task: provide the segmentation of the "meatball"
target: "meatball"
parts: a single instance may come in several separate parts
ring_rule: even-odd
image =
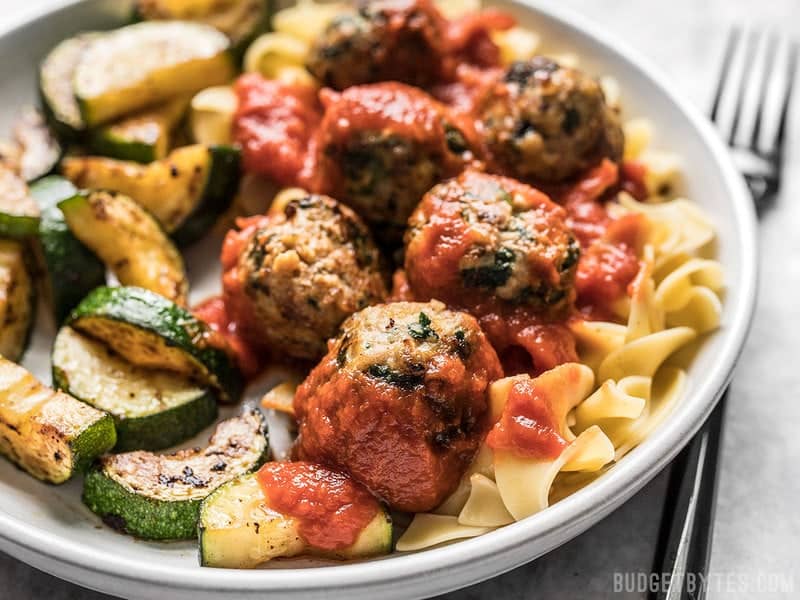
[[[623,146],[623,133],[616,113],[606,105],[602,90],[598,82],[575,69],[560,66],[551,60],[543,57],[535,57],[529,61],[513,63],[488,94],[479,111],[479,129],[499,171],[520,179],[547,182],[562,181],[595,164],[605,156],[617,162],[621,159]]]
[[[287,202],[282,211],[258,218],[241,232],[232,232],[225,244],[238,243],[238,252],[224,252],[223,261],[226,271],[223,281],[226,301],[246,337],[259,347],[272,347],[298,359],[317,359],[325,353],[327,340],[336,335],[343,320],[356,311],[385,299],[387,293],[380,255],[365,225],[351,210],[328,197],[317,195],[305,195]]]
[[[397,83],[384,83],[349,88],[341,94],[330,92],[323,95],[325,113],[321,124],[319,186],[356,210],[389,242],[400,241],[408,218],[426,191],[443,178],[455,175],[474,158],[468,138],[469,123],[462,121],[457,125],[444,106],[419,89]]]
[[[468,170],[457,178],[435,186],[425,197],[410,219],[406,239],[405,269],[411,291],[417,300],[435,298],[470,311],[480,304],[528,305],[539,311],[555,312],[574,301],[573,281],[581,248],[567,226],[565,210],[531,187],[511,179]]]
[[[300,428],[295,450],[299,458],[321,462],[346,471],[397,510],[421,513],[437,506],[454,490],[477,449],[488,425],[487,388],[490,382],[503,376],[498,358],[473,317],[446,309],[440,302],[418,303],[400,302],[366,308],[350,317],[343,325],[341,334],[329,346],[329,352],[298,389],[293,403]]]
[[[417,86],[426,86],[435,80],[439,71],[439,43],[444,37],[443,30],[444,20],[430,2],[414,0],[381,0],[383,1],[361,2],[356,13],[343,15],[333,20],[313,46],[306,64],[308,70],[326,86],[339,90],[356,85],[381,81],[400,81]]]

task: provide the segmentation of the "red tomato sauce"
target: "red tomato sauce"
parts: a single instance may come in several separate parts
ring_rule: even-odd
[[[560,435],[557,408],[558,398],[552,398],[531,379],[524,379],[512,384],[501,418],[490,431],[485,442],[491,449],[509,451],[519,456],[537,459],[553,459],[560,455],[567,444],[566,440]]]
[[[300,534],[310,545],[323,550],[339,550],[350,546],[355,543],[360,533],[380,511],[379,503],[369,492],[346,475],[309,462],[272,462],[264,465],[258,472],[257,477],[263,491],[269,500],[269,506],[278,512],[298,521]]]
[[[223,348],[228,348],[232,353],[244,377],[248,379],[256,376],[261,370],[263,366],[263,361],[258,352],[244,339],[236,322],[231,319],[225,302],[220,295],[206,299],[193,309],[193,314],[198,318],[208,324],[215,333],[220,335],[222,339],[209,341],[213,345]]]
[[[239,102],[233,125],[233,137],[242,147],[244,169],[265,176],[282,185],[298,185],[314,171],[314,154],[309,149],[321,118],[321,111],[313,88],[301,85],[291,85],[273,80],[266,80],[256,74],[246,74],[239,78],[234,87]]]

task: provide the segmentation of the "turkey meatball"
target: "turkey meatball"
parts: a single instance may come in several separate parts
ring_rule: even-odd
[[[434,187],[425,197],[410,219],[406,239],[405,269],[410,288],[417,300],[435,298],[469,310],[488,302],[512,305],[528,305],[539,311],[556,311],[574,300],[573,281],[581,248],[565,223],[566,211],[533,188],[508,178],[467,170],[457,178]]]
[[[470,123],[453,121],[444,106],[419,89],[397,83],[383,83],[349,88],[341,94],[331,92],[322,95],[325,111],[321,126],[319,186],[353,208],[389,242],[400,241],[407,219],[426,191],[443,178],[456,174],[474,158],[467,135]]]
[[[606,157],[619,162],[623,148],[623,133],[616,113],[607,106],[599,83],[578,70],[561,66],[546,57],[535,57],[529,61],[513,63],[488,94],[479,111],[478,126],[487,147],[499,170],[518,179],[545,182],[558,182],[570,178]]]
[[[411,0],[383,0],[359,3],[357,13],[342,15],[332,21],[313,46],[306,64],[309,71],[326,86],[339,90],[355,85],[384,81],[399,81],[423,87],[434,81],[439,70],[438,50],[435,46],[437,40],[442,40],[444,21],[430,3]]]
[[[490,382],[503,376],[498,358],[473,317],[446,309],[440,302],[418,303],[400,302],[366,308],[350,317],[343,325],[341,333],[329,346],[329,352],[298,389],[293,403],[300,427],[295,449],[299,458],[321,462],[346,471],[397,510],[421,513],[437,506],[454,490],[477,449],[487,427],[487,388]]]
[[[380,256],[365,225],[351,210],[328,197],[319,195],[306,195],[290,200],[280,211],[250,220],[242,231],[229,234],[223,254],[223,266],[226,270],[223,280],[226,302],[245,336],[256,346],[273,348],[298,359],[317,359],[325,353],[327,339],[335,336],[343,320],[356,311],[385,299],[386,287]]]

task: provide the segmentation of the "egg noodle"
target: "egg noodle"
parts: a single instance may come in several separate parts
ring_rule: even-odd
[[[699,337],[720,327],[722,279],[721,264],[707,257],[716,237],[712,225],[700,208],[688,200],[671,194],[679,188],[680,156],[651,148],[652,126],[645,118],[625,122],[625,158],[644,164],[649,198],[640,203],[624,191],[607,207],[612,218],[635,212],[645,216],[648,225],[638,273],[626,297],[614,307],[620,323],[577,320],[569,325],[576,339],[580,363],[565,363],[535,378],[534,388],[557,400],[554,407],[560,436],[568,443],[560,454],[551,459],[521,457],[509,451],[494,451],[484,442],[455,492],[432,513],[417,514],[395,547],[399,551],[413,551],[463,538],[474,537],[532,515],[597,478],[639,444],[666,418],[683,396],[686,385],[685,363]],[[266,77],[314,83],[302,66],[311,43],[335,16],[352,9],[342,4],[317,4],[310,0],[304,0],[275,14],[273,21],[274,32],[263,35],[247,50],[245,70],[259,72]],[[492,34],[505,63],[532,58],[539,49],[539,35],[520,26]],[[494,382],[489,390],[493,422],[500,417],[512,386],[528,375],[519,375]],[[438,0],[437,5],[449,19],[481,9],[477,0]],[[612,77],[600,79],[609,106],[619,106],[620,86]],[[552,57],[573,67],[578,58],[571,54]]]

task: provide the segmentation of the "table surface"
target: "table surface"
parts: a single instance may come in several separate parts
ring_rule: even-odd
[[[800,387],[800,370],[795,352],[800,353],[800,315],[794,294],[800,292],[800,203],[792,200],[800,196],[800,115],[796,101],[794,126],[790,128],[787,165],[782,194],[762,219],[760,300],[757,316],[733,383],[726,418],[716,521],[714,530],[708,598],[787,598],[800,596],[800,522],[796,508],[800,487],[795,468],[800,461],[800,403],[793,396]],[[800,38],[796,0],[669,0],[559,0],[561,4],[580,11],[656,61],[679,90],[705,109],[715,84],[726,33],[733,24],[770,29]],[[645,598],[642,592],[615,592],[615,577],[650,573],[667,478],[663,473],[613,514],[576,539],[540,559],[494,579],[442,597],[447,600],[557,598],[561,600],[596,598]],[[59,600],[110,598],[51,577],[0,552],[1,597],[23,600],[43,598]],[[24,9],[17,0],[0,0],[0,25],[52,0],[26,0]]]

